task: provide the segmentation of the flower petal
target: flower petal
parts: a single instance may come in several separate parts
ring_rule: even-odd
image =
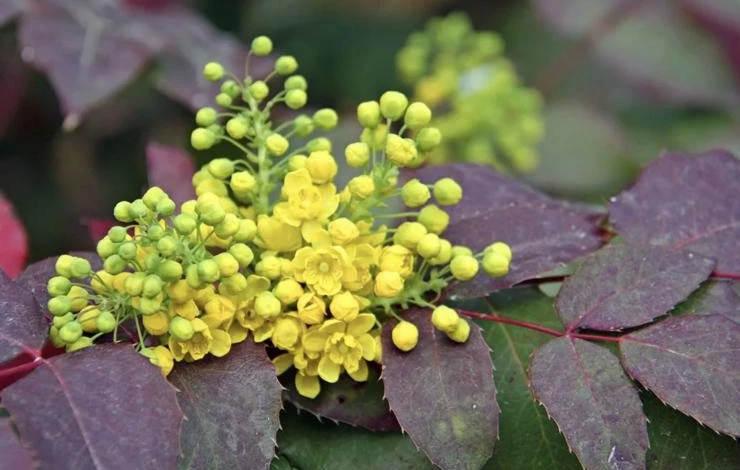
[[[368,334],[364,334],[360,336],[359,335],[358,340],[362,347],[362,356],[364,359],[369,361],[375,359],[376,349],[376,343],[374,338]]]
[[[321,331],[308,331],[303,337],[302,342],[303,348],[308,352],[322,352],[324,348],[328,335]]]
[[[217,357],[222,357],[226,355],[230,351],[231,347],[231,338],[229,334],[225,331],[218,329],[216,329],[211,331],[213,338],[210,348],[209,353]]]
[[[319,394],[320,390],[320,382],[318,377],[305,375],[298,373],[295,377],[295,383],[296,389],[300,395],[309,398],[315,398]]]
[[[318,372],[320,377],[325,381],[331,383],[336,383],[338,379],[341,372],[341,366],[337,364],[332,361],[327,357],[322,357],[319,363],[318,368]]]
[[[351,372],[348,371],[348,373],[352,379],[358,382],[363,382],[367,381],[369,373],[367,364],[364,360],[360,360],[358,366],[359,366],[355,371]]]
[[[370,331],[376,323],[376,319],[375,315],[368,313],[361,313],[353,320],[348,324],[347,329],[347,334],[357,337]]]
[[[320,326],[319,331],[320,331],[329,335],[335,333],[344,333],[346,328],[346,323],[339,320],[333,319],[328,319]]]
[[[278,356],[271,360],[276,369],[276,375],[281,375],[293,366],[293,357],[290,353],[286,353]]]

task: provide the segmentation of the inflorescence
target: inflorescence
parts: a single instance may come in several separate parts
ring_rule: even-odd
[[[463,198],[463,189],[452,178],[442,178],[430,185],[413,178],[400,185],[400,168],[421,166],[441,143],[441,130],[430,126],[432,112],[423,102],[409,102],[403,94],[392,90],[357,107],[357,118],[364,129],[359,140],[345,147],[345,164],[357,173],[341,190],[334,184],[339,170],[329,139],[312,136],[315,130],[330,130],[338,124],[337,112],[323,108],[310,115],[300,114],[278,125],[271,121],[272,108],[281,104],[298,111],[307,103],[307,80],[295,73],[299,65],[292,56],[280,56],[270,74],[262,80],[232,76],[218,62],[205,65],[204,77],[222,84],[214,107],[199,109],[190,141],[195,149],[207,149],[225,141],[242,151],[242,159],[215,158],[192,177],[197,199],[184,202],[179,209],[165,191],[153,186],[140,199],[115,205],[114,217],[124,225],[112,227],[96,247],[104,267],[96,272],[84,258],[62,255],[55,264],[58,275],[48,281],[49,309],[54,316],[49,335],[54,343],[70,351],[89,346],[98,338],[117,341],[129,335],[139,351],[168,374],[176,362],[228,355],[232,345],[248,339],[271,344],[278,374],[295,367],[295,387],[303,396],[314,397],[320,392],[320,381],[335,382],[345,372],[358,382],[368,378],[368,362],[381,362],[380,326],[390,317],[399,321],[392,331],[393,344],[404,352],[416,347],[419,333],[415,325],[403,319],[403,311],[412,306],[433,308],[432,324],[455,342],[466,342],[471,326],[451,308],[435,304],[443,289],[452,281],[468,281],[478,274],[480,264],[489,276],[504,276],[508,271],[512,254],[507,244],[496,242],[477,255],[465,246],[454,246],[442,236],[449,223],[449,212]],[[253,40],[250,55],[266,56],[272,53],[272,42],[264,35]],[[406,205],[404,212],[393,213],[393,206]],[[284,76],[281,88],[273,84]]]

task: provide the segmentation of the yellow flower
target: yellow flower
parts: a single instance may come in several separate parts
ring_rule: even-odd
[[[349,292],[345,291],[333,297],[330,304],[330,310],[335,319],[346,321],[351,321],[358,317],[360,307],[358,300]]]
[[[378,256],[379,250],[367,243],[357,243],[346,246],[346,251],[357,273],[356,277],[352,280],[343,280],[343,287],[353,292],[365,295],[367,290],[371,288],[372,280],[371,267],[378,264]]]
[[[417,152],[414,141],[410,139],[401,137],[395,134],[388,134],[386,142],[385,151],[389,159],[394,163],[400,167],[406,166],[414,160],[417,156]]]
[[[395,244],[383,248],[380,255],[379,265],[380,271],[391,271],[399,273],[402,278],[407,279],[413,274],[414,260],[414,253],[403,245]]]
[[[163,335],[168,332],[170,316],[164,311],[160,311],[150,315],[142,316],[143,325],[146,331],[151,334],[157,336]]]
[[[322,184],[327,183],[333,180],[337,173],[338,169],[337,163],[331,154],[328,151],[322,150],[310,153],[306,162],[306,168],[314,182],[318,184]]]
[[[333,295],[339,292],[344,282],[353,282],[357,277],[357,271],[351,263],[346,251],[337,245],[324,248],[303,248],[297,251],[293,260],[296,280],[307,283],[318,295]]]
[[[258,216],[257,227],[260,242],[264,248],[278,252],[289,252],[294,251],[301,247],[302,243],[300,228],[289,225],[274,217],[270,217],[265,215]]]
[[[349,219],[342,217],[329,222],[328,227],[328,232],[333,242],[339,245],[345,245],[350,243],[358,237],[360,232],[357,226]]]
[[[304,221],[313,220],[324,221],[337,210],[339,202],[339,197],[336,193],[336,187],[332,184],[313,185],[312,174],[305,168],[290,172],[285,176],[283,189],[283,193],[287,201],[276,204],[273,211],[275,218],[294,227],[299,227]]]
[[[352,322],[346,322],[334,319],[327,320],[320,327],[306,332],[303,341],[303,345],[307,353],[323,353],[318,364],[318,375],[324,380],[330,383],[336,382],[343,369],[356,381],[366,381],[368,376],[368,369],[366,361],[372,360],[375,356],[375,339],[369,334],[376,322],[375,316],[371,314],[360,314]]]
[[[318,296],[309,292],[301,295],[297,302],[298,318],[304,323],[308,325],[312,325],[321,323],[325,316],[325,302]]]
[[[380,297],[391,298],[396,297],[403,289],[404,285],[404,281],[398,272],[392,271],[381,271],[376,275],[374,289],[375,294]]]
[[[151,350],[153,354],[153,358],[150,358],[150,362],[160,367],[163,376],[167,376],[172,370],[174,365],[173,356],[171,352],[167,347],[163,346],[156,346]]]
[[[170,336],[168,344],[170,350],[176,361],[187,360],[198,360],[203,358],[210,350],[213,343],[213,336],[207,324],[198,317],[190,321],[193,331],[193,335],[187,340],[177,340],[174,336]]]
[[[298,343],[302,333],[302,328],[301,324],[297,319],[290,316],[285,316],[276,321],[271,340],[274,346],[283,350],[292,350]]]

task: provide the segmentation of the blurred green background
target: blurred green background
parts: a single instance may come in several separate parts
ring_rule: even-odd
[[[545,96],[546,137],[540,147],[540,169],[522,178],[554,195],[600,203],[629,183],[641,167],[665,149],[691,151],[722,147],[740,154],[740,129],[737,73],[740,68],[740,4],[732,0],[658,2],[658,10],[621,11],[609,0],[516,1],[382,0],[346,2],[339,0],[197,0],[181,2],[162,0],[120,0],[117,7],[143,16],[178,2],[190,7],[220,34],[231,34],[246,45],[257,34],[271,35],[279,52],[295,55],[310,85],[309,103],[313,107],[332,106],[351,121],[357,102],[376,98],[386,89],[405,89],[395,70],[395,55],[411,33],[422,28],[428,19],[456,11],[467,12],[476,28],[501,33],[508,54],[526,85],[539,87]],[[22,6],[14,15],[4,15],[0,6],[0,34],[0,189],[14,204],[29,233],[32,260],[70,250],[91,248],[92,243],[84,221],[109,218],[113,205],[119,200],[136,198],[147,183],[145,146],[152,141],[188,149],[193,110],[159,92],[152,84],[162,69],[156,55],[123,87],[79,117],[79,127],[64,131],[65,119],[55,88],[44,73],[38,70],[20,34],[24,20],[40,13],[24,11],[23,0],[10,0]],[[214,155],[190,152],[202,162]],[[102,29],[117,26],[115,15]],[[81,0],[78,6],[82,12],[90,0]]]

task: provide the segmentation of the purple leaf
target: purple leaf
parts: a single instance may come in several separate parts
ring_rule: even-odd
[[[396,418],[390,411],[387,403],[383,397],[383,385],[379,378],[379,374],[376,368],[370,367],[368,382],[356,382],[346,375],[342,375],[336,384],[322,384],[320,395],[313,399],[309,399],[301,396],[290,386],[285,395],[286,399],[298,408],[309,412],[320,418],[325,418],[355,426],[360,426],[373,431],[391,431],[400,429]]]
[[[222,358],[211,357],[192,363],[177,363],[169,379],[180,391],[178,398],[186,417],[183,425],[181,439],[183,454],[179,465],[180,469],[227,468],[267,469],[275,453],[275,440],[279,425],[279,413],[282,406],[281,397],[281,387],[276,377],[274,367],[265,353],[265,348],[249,340],[232,346],[228,355]]]
[[[511,246],[513,257],[509,274],[499,279],[491,279],[481,272],[474,280],[453,285],[448,294],[465,298],[478,297],[513,285],[519,282],[536,277],[596,250],[602,245],[598,224],[602,216],[599,211],[577,204],[555,200],[510,178],[503,176],[487,166],[463,164],[427,167],[409,175],[429,184],[443,177],[453,177],[464,189],[464,196],[459,205],[450,208],[450,225],[443,235],[453,243],[467,245],[476,250],[481,250],[494,241],[504,241]]]
[[[47,332],[47,326],[37,303],[31,291],[19,284],[12,281],[0,269],[0,364],[10,360],[24,352],[31,356],[36,356],[46,340]]]
[[[612,199],[610,206],[610,218],[620,235],[631,242],[683,248],[716,260],[718,271],[740,272],[740,252],[738,245],[740,234],[740,161],[727,152],[719,149],[698,155],[667,153],[646,167],[634,186]]]
[[[22,2],[24,0],[4,0],[0,5],[0,26],[12,19],[21,12],[23,7]]]
[[[175,468],[180,451],[179,438],[182,413],[177,403],[175,390],[162,376],[159,370],[129,345],[102,345],[47,359],[34,372],[5,389],[2,395],[3,404],[10,412],[22,438],[33,450],[42,468],[97,469],[135,468],[140,469],[164,469]]]
[[[195,198],[195,193],[192,182],[192,177],[195,172],[195,165],[189,154],[179,148],[161,145],[153,142],[147,145],[146,153],[149,182],[151,186],[160,186],[173,200],[178,206],[187,200]]]
[[[48,279],[56,275],[56,270],[55,265],[58,257],[50,257],[29,265],[17,280],[17,284],[29,290],[35,298],[42,312],[47,312],[47,303],[49,299],[47,288]],[[81,251],[79,252],[70,252],[69,254],[74,256],[83,257],[89,261],[94,270],[98,270],[102,268],[102,262],[100,258],[96,253],[87,251]]]
[[[740,325],[722,315],[685,315],[668,319],[655,325],[623,337],[620,346],[623,364],[630,375],[651,391],[664,402],[717,431],[737,437],[740,433]]]
[[[164,47],[164,42],[158,31],[147,24],[144,19],[152,13],[139,13],[128,10],[121,5],[121,0],[102,2],[91,0],[31,0],[21,22],[20,37],[23,58],[49,76],[60,98],[65,115],[80,115],[110,96],[134,78],[153,55]]]
[[[32,457],[30,453],[19,441],[11,425],[10,419],[0,419],[0,456],[3,456],[0,460],[0,470],[30,470],[34,468]]]
[[[476,325],[471,325],[470,337],[466,343],[459,344],[452,341],[432,326],[429,310],[412,310],[404,314],[405,319],[415,324],[419,330],[419,343],[411,352],[402,352],[394,346],[390,337],[395,321],[386,322],[382,335],[383,351],[382,377],[388,402],[403,429],[434,464],[445,470],[479,468],[491,457],[494,443],[497,438],[499,409],[497,404],[490,351]]]
[[[714,261],[681,250],[651,246],[633,246],[625,244],[609,246],[587,257],[574,274],[566,279],[557,295],[556,306],[559,314],[568,329],[621,330],[650,322],[655,318],[663,315],[697,289],[702,282],[708,278],[714,266]]]
[[[685,301],[672,310],[671,314],[679,315],[684,314],[700,314],[705,315],[715,313],[719,313],[724,315],[736,322],[740,323],[740,296],[735,289],[740,289],[740,283],[729,281],[724,281],[712,280],[706,282]]]
[[[535,395],[559,427],[570,447],[586,469],[644,469],[648,442],[646,420],[637,391],[620,366],[618,359],[606,349],[583,340],[562,337],[551,341],[539,348],[530,359],[530,371],[531,385]]]

